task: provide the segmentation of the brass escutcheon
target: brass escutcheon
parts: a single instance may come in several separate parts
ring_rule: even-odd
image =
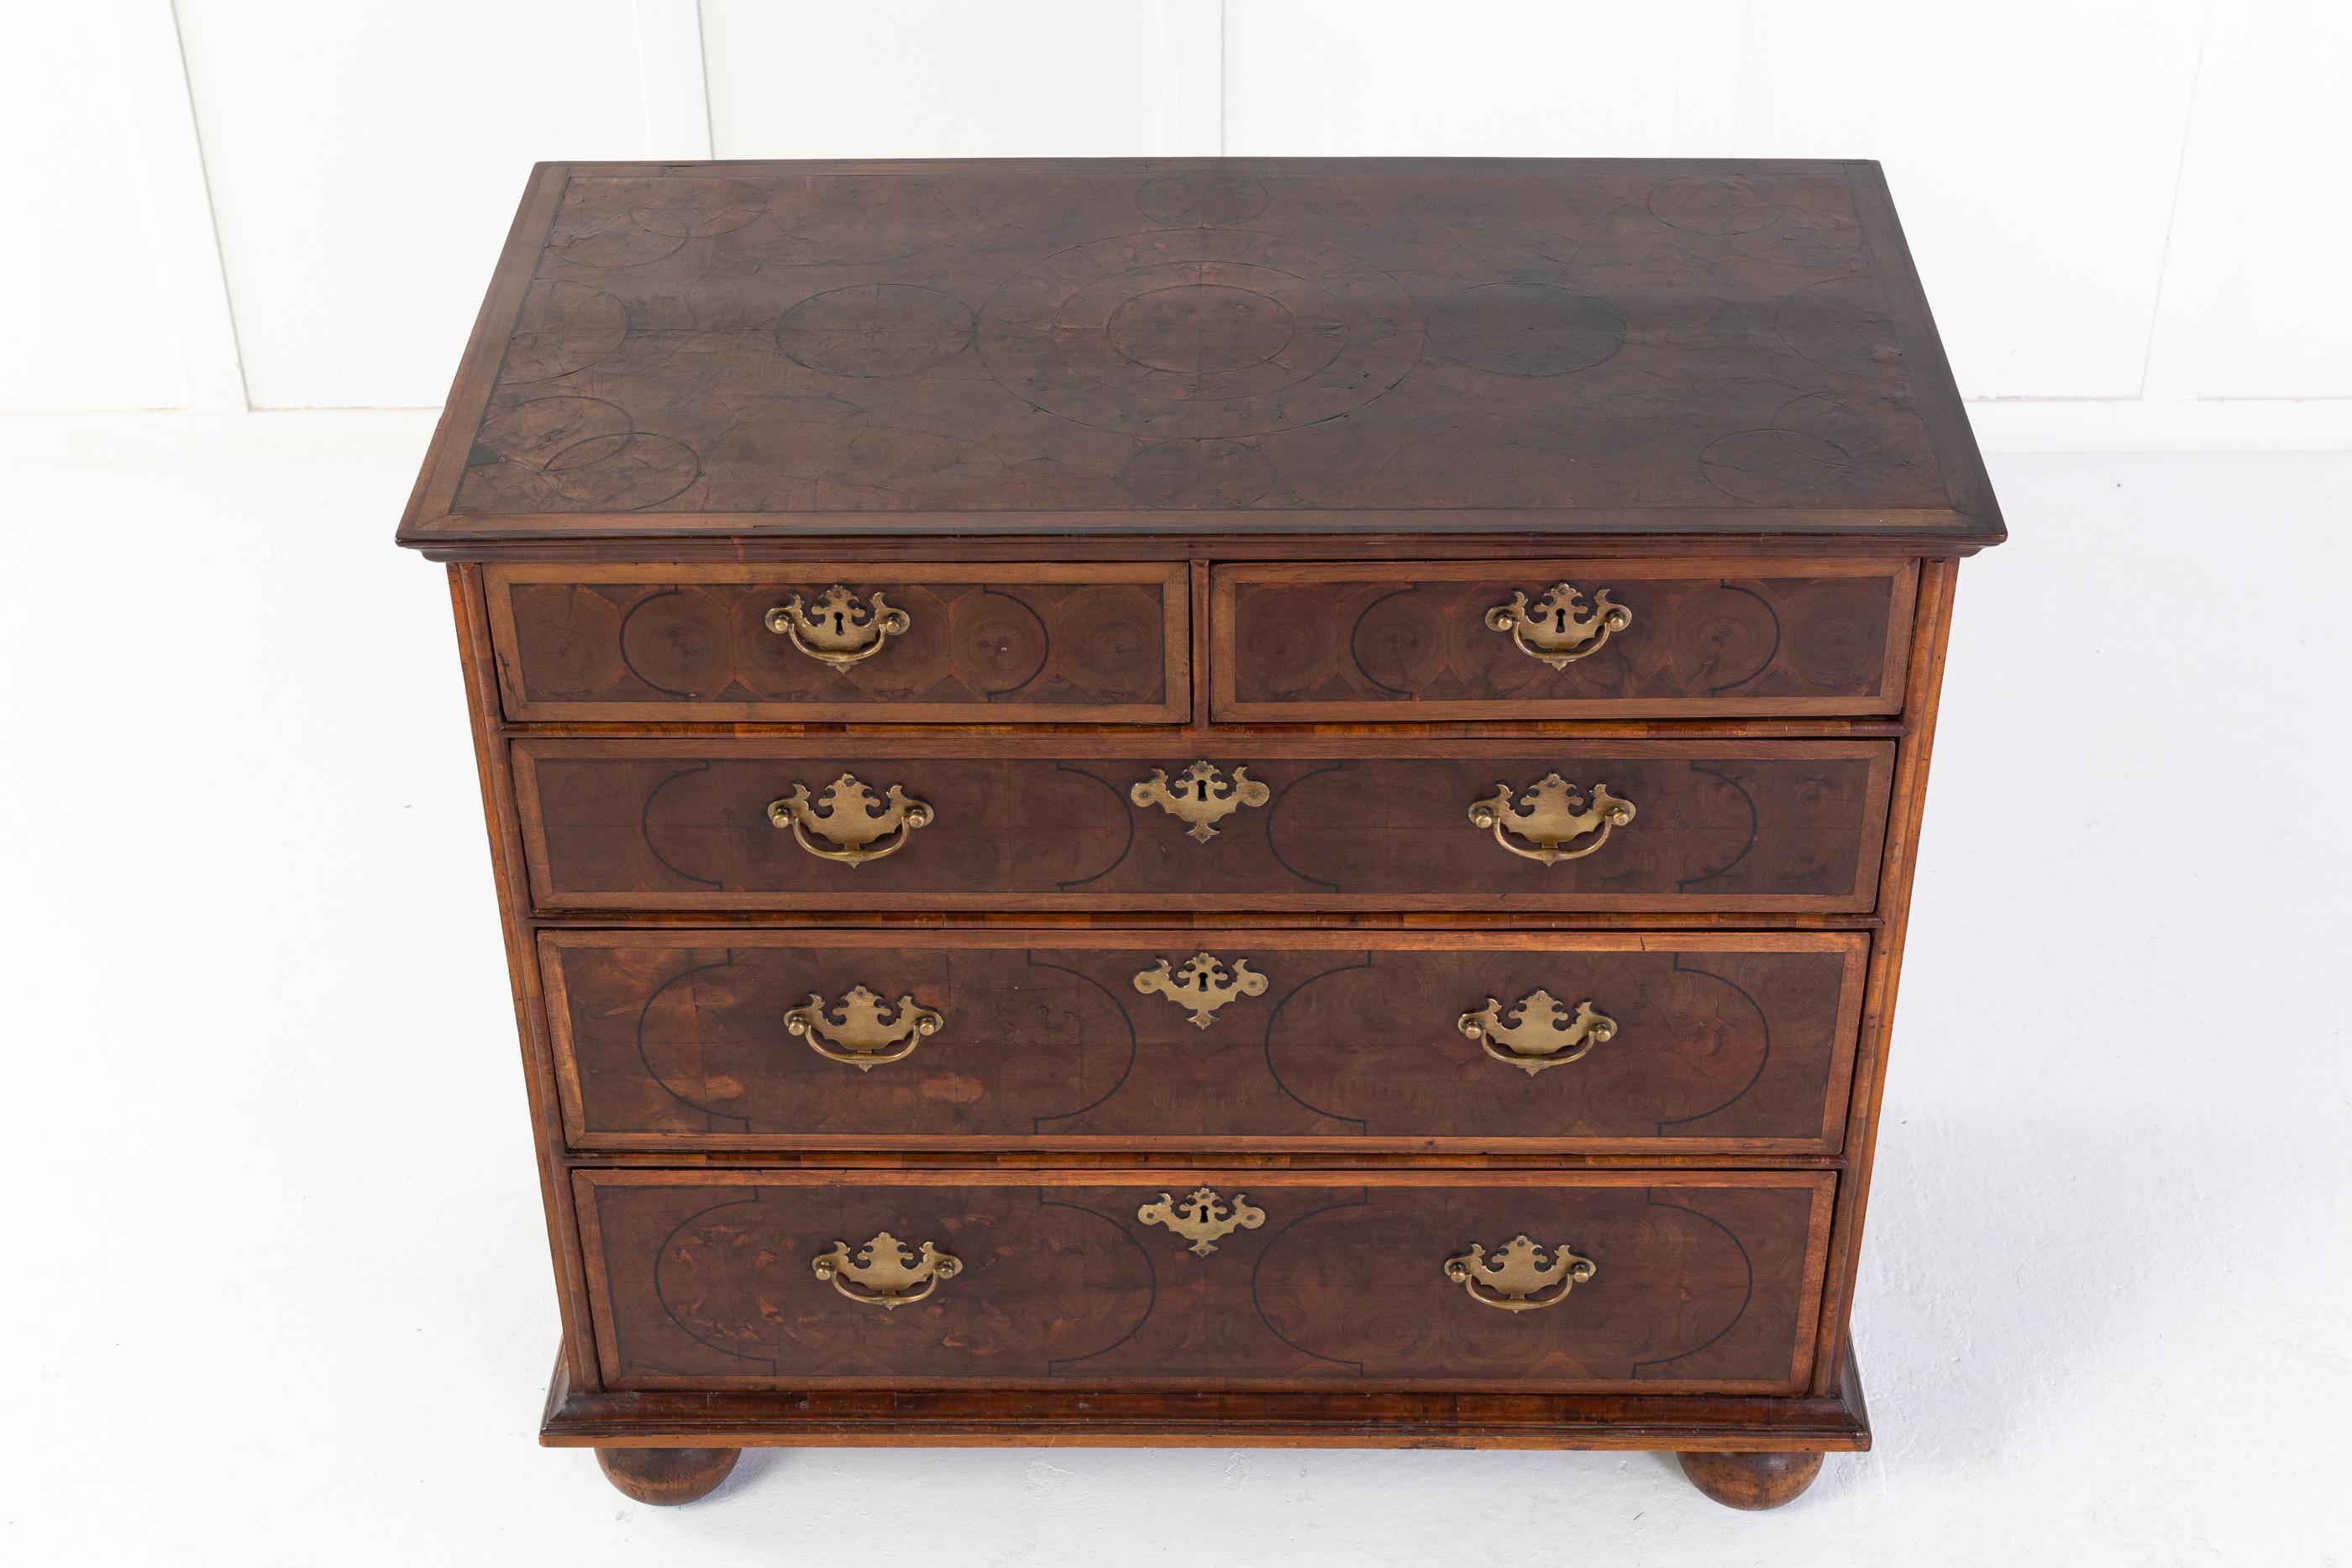
[[[1212,1188],[1203,1186],[1179,1201],[1164,1191],[1157,1201],[1139,1207],[1136,1217],[1147,1224],[1160,1224],[1191,1242],[1188,1250],[1203,1258],[1214,1249],[1214,1242],[1238,1229],[1259,1228],[1265,1221],[1265,1212],[1246,1203],[1244,1194],[1236,1194],[1229,1204]]]
[[[1491,996],[1481,1009],[1460,1016],[1457,1026],[1465,1035],[1479,1042],[1488,1056],[1521,1069],[1531,1077],[1545,1070],[1574,1061],[1613,1037],[1619,1027],[1615,1020],[1596,1011],[1590,1001],[1579,1001],[1570,1019],[1549,991],[1538,988],[1510,1008],[1510,1023],[1505,1024],[1502,1005]]]
[[[936,814],[929,803],[906,796],[898,784],[889,786],[887,800],[877,800],[869,788],[846,772],[825,789],[819,810],[804,784],[794,783],[789,795],[771,802],[767,810],[772,825],[790,829],[800,846],[814,855],[852,867],[895,852],[914,831],[931,823]],[[823,848],[810,840],[811,831],[832,841],[837,848]],[[879,848],[871,847],[887,837]]]
[[[829,1281],[839,1293],[850,1301],[889,1310],[925,1300],[940,1282],[954,1278],[963,1268],[959,1259],[937,1249],[929,1240],[920,1243],[919,1253],[910,1257],[898,1239],[885,1229],[852,1254],[846,1244],[836,1239],[830,1249],[811,1260],[816,1278]]]
[[[1158,806],[1167,813],[1191,823],[1187,835],[1203,844],[1217,832],[1213,824],[1243,807],[1265,807],[1271,796],[1266,785],[1248,778],[1245,768],[1236,767],[1230,785],[1225,782],[1219,768],[1205,759],[1195,761],[1171,782],[1163,768],[1153,768],[1150,779],[1132,785],[1129,797],[1137,806]]]
[[[1610,600],[1608,589],[1598,590],[1589,607],[1580,591],[1566,581],[1555,584],[1531,607],[1523,591],[1513,591],[1509,602],[1488,610],[1484,622],[1494,631],[1508,632],[1519,651],[1557,669],[1599,651],[1612,632],[1625,630],[1633,620],[1631,609]]]
[[[879,590],[871,594],[870,604],[862,605],[847,586],[836,583],[819,594],[812,615],[797,592],[767,612],[763,622],[771,632],[786,635],[796,649],[812,658],[840,668],[878,653],[888,638],[909,630],[912,619],[906,611],[888,605]]]
[[[1507,784],[1498,784],[1495,795],[1471,804],[1467,814],[1474,826],[1492,830],[1497,842],[1512,852],[1549,865],[1590,854],[1606,842],[1611,829],[1631,823],[1636,812],[1633,802],[1612,795],[1605,783],[1593,786],[1589,799],[1554,771],[1519,796]],[[1591,842],[1571,850],[1563,846],[1597,832]],[[1530,849],[1512,841],[1516,837],[1536,846]]]
[[[1463,1285],[1473,1301],[1515,1313],[1547,1308],[1565,1300],[1575,1286],[1594,1278],[1596,1264],[1564,1245],[1552,1247],[1549,1261],[1543,1261],[1544,1249],[1522,1232],[1490,1257],[1475,1242],[1466,1252],[1446,1260],[1443,1270],[1447,1280]]]
[[[1204,1030],[1213,1020],[1216,1010],[1239,997],[1261,995],[1267,988],[1267,977],[1252,969],[1245,958],[1234,959],[1230,979],[1223,961],[1202,950],[1171,973],[1170,960],[1160,958],[1153,969],[1137,973],[1132,980],[1139,992],[1161,994],[1180,1005],[1192,1007],[1191,1021]]]
[[[923,1040],[943,1029],[946,1020],[940,1012],[917,1005],[910,994],[898,998],[895,1017],[887,1016],[878,995],[859,984],[848,991],[830,1011],[822,995],[812,993],[806,1004],[786,1010],[783,1019],[789,1034],[804,1037],[816,1053],[866,1071],[877,1065],[899,1061],[910,1054]]]

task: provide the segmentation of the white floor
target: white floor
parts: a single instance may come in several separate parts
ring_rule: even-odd
[[[555,1319],[445,594],[436,570],[391,546],[425,422],[387,417],[0,424],[10,569],[0,625],[14,754],[0,774],[10,840],[5,1247],[0,1550],[13,1563],[289,1564],[1161,1564],[2249,1563],[2350,1562],[2341,1519],[2352,1271],[2352,1073],[2347,1032],[2352,456],[2014,456],[1993,465],[2016,540],[1964,570],[1857,1328],[1879,1448],[1838,1458],[1793,1508],[1748,1517],[1705,1502],[1660,1456],[1233,1451],[804,1451],[751,1456],[712,1500],[670,1511],[625,1502],[585,1457],[532,1444]]]

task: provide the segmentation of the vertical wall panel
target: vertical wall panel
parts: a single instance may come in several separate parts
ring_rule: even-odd
[[[1884,162],[1964,392],[1971,396],[2129,397],[2138,395],[2204,14],[2203,0],[1982,0],[1962,6],[1883,4],[1883,0],[1755,0],[1750,10],[1738,153],[1747,156],[1861,156]]]
[[[1226,0],[1225,148],[1234,155],[1664,155],[1674,149],[1680,6],[1555,0],[1433,8],[1421,0]]]
[[[0,243],[0,294],[10,305],[7,348],[0,353],[0,410],[174,408],[185,400],[175,329],[113,31],[103,5],[26,5],[10,10],[5,47],[0,47],[0,132],[12,160],[5,243]]]
[[[646,151],[635,16],[627,0],[566,0],[566,4],[486,5],[478,0],[402,0],[401,4],[319,4],[314,0],[179,0],[179,16],[250,394],[256,406],[433,405],[444,398],[494,256],[535,159],[642,157]]]
[[[2202,371],[2197,391],[2207,397],[2352,396],[2352,317],[2342,305],[2346,281],[2352,269],[2352,114],[2347,114],[2346,71],[2352,64],[2352,6],[2342,0],[2280,0],[2272,9],[2243,166],[2235,172],[2233,200],[2223,207],[2213,252],[2221,258],[2217,289],[2195,304]]]
[[[890,5],[782,5],[771,0],[701,0],[714,144],[721,158],[834,158],[1143,155],[1157,152],[1160,139],[1160,8],[1154,0],[1028,0],[1017,8],[963,0],[899,0]]]

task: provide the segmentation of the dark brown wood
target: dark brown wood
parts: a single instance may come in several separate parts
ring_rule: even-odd
[[[1213,579],[1212,666],[1216,672],[1213,714],[1222,721],[1544,719],[1654,716],[1894,713],[1899,709],[1916,569],[1910,562],[1821,563],[1801,572],[1752,560],[1559,561],[1220,567]],[[1560,581],[1631,612],[1632,624],[1577,661],[1557,669],[1528,653],[1485,619],[1517,591],[1533,602]]]
[[[1851,1300],[1859,1264],[1860,1243],[1891,1040],[1895,989],[1898,983],[1943,672],[1948,643],[1958,567],[1951,561],[1930,561],[1922,568],[1923,611],[1917,627],[1906,708],[1916,723],[1898,751],[1897,805],[1890,814],[1887,853],[1882,860],[1877,904],[1887,925],[1875,943],[1867,987],[1857,1092],[1849,1110],[1850,1178],[1841,1189],[1841,1213],[1823,1324],[1825,1352],[1833,1357],[1846,1343]]]
[[[1854,911],[1869,908],[1877,871],[1893,748],[1882,742],[1428,743],[1417,739],[1227,737],[1209,759],[1267,786],[1269,804],[1227,816],[1209,842],[1195,841],[1182,821],[1129,795],[1158,768],[1175,774],[1196,758],[1151,740],[1065,737],[649,741],[528,739],[514,746],[535,899],[542,909],[791,909],[858,914],[898,909],[1346,909]],[[1549,865],[1512,852],[1470,821],[1468,808],[1506,784],[1523,791],[1554,771],[1582,789],[1603,784],[1636,807],[1634,820],[1586,856]],[[815,793],[849,773],[878,797],[895,784],[939,814],[890,856],[853,866],[818,859],[768,819],[767,806],[799,783]]]
[[[1014,1442],[1651,1448],[1680,1451],[1701,1490],[1743,1506],[1787,1500],[1829,1452],[1870,1441],[1848,1330],[1957,561],[2003,531],[1876,165],[1434,160],[543,166],[532,181],[400,533],[451,575],[564,1331],[543,1439],[599,1447],[625,1491],[701,1495],[746,1444]],[[795,781],[820,794],[841,772],[930,801],[938,819],[855,869],[807,854],[766,813]],[[1469,822],[1470,803],[1555,772],[1636,806],[1591,855],[1544,866]],[[1460,1017],[1542,991],[1607,1012],[1618,1031],[1573,1061],[1532,1075],[1484,1054]],[[824,666],[763,629],[766,610],[838,582],[910,610],[913,624],[871,661]],[[907,1058],[862,1071],[784,1030],[785,1011],[862,987],[942,1019]],[[1469,1299],[1442,1260],[1521,1233],[1596,1260],[1596,1273],[1554,1307],[1512,1314]],[[885,1230],[954,1251],[965,1271],[896,1312],[844,1300],[809,1260]],[[1597,653],[1554,670],[1486,625],[1496,603],[1566,581],[1634,612]],[[1201,759],[1268,791],[1201,834],[1132,787]],[[1265,1214],[1200,1255],[1138,1209],[1204,1184]],[[1134,980],[1196,955],[1266,982],[1193,1009]]]
[[[486,576],[507,716],[520,720],[1171,723],[1189,716],[1189,593],[1181,565],[1025,564],[994,567],[814,562],[795,574],[729,568],[495,567]],[[839,668],[809,657],[763,623],[766,613],[797,594],[807,604],[836,581],[908,613],[912,624],[866,660]]]
[[[586,1171],[576,1174],[606,1383],[612,1388],[1052,1386],[1075,1379],[1103,1387],[1355,1386],[1793,1393],[1806,1379],[1833,1177],[1802,1172],[1369,1173],[1349,1176],[1206,1170],[1176,1184],[1154,1172],[868,1172],[853,1178],[801,1171]],[[1552,1307],[1513,1312],[1475,1302],[1442,1266],[1476,1243],[1496,1250],[1520,1233],[1593,1260],[1596,1275]],[[957,1257],[963,1270],[923,1301],[892,1311],[847,1300],[810,1266],[837,1240],[856,1249],[881,1232]],[[1215,1239],[1206,1256],[1137,1211],[1190,1185],[1257,1206],[1263,1223]]]
[[[717,1489],[733,1469],[741,1452],[739,1448],[603,1447],[595,1450],[600,1469],[615,1488],[636,1501],[652,1505],[670,1506],[696,1501]]]
[[[1204,930],[1190,934],[970,932],[919,938],[858,932],[731,932],[699,941],[649,932],[547,932],[541,951],[572,1145],[583,1150],[856,1148],[1303,1150],[1774,1155],[1836,1152],[1867,943],[1853,934],[1448,936]],[[855,987],[937,1010],[947,1022],[903,1061],[864,1069],[826,1057],[784,1030],[784,1014],[817,995],[835,1005]],[[1459,1029],[1460,1016],[1496,998],[1508,1009],[1538,990],[1596,1004],[1619,1031],[1578,1060],[1532,1074],[1491,1056]],[[1179,965],[1196,949],[1246,962],[1268,981],[1260,996],[1238,997],[1199,1029],[1184,1009],[1132,983],[1163,956]]]
[[[561,1168],[563,1148],[556,1081],[545,1030],[547,1014],[528,922],[529,903],[505,742],[499,733],[494,674],[479,567],[449,568],[448,579],[488,839],[488,844],[515,1019],[521,1049],[536,1162],[554,1269],[569,1379],[583,1390],[597,1387],[597,1374],[589,1338],[584,1271],[577,1245],[572,1188]]]
[[[1809,1488],[1821,1469],[1824,1456],[1820,1452],[1798,1450],[1773,1451],[1685,1451],[1677,1456],[1685,1476],[1707,1497],[1728,1507],[1747,1511],[1767,1510],[1785,1505]]]
[[[1191,1447],[1752,1450],[1763,1446],[1832,1451],[1868,1450],[1873,1440],[1858,1369],[1849,1355],[1826,1395],[1594,1394],[1324,1390],[990,1390],[597,1391],[574,1387],[559,1362],[542,1413],[541,1442],[557,1448],[599,1445],[624,1438],[635,1445],[690,1447],[719,1442],[755,1446],[899,1447],[903,1446]]]
[[[1453,160],[542,165],[524,203],[401,538],[436,547],[514,539],[1006,530],[1017,532],[1507,529],[1531,533],[1822,534],[1977,548],[2003,535],[1874,163]]]

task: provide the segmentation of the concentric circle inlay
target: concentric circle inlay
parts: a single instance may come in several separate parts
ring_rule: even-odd
[[[1166,438],[1236,438],[1317,423],[1378,399],[1410,371],[1420,354],[1423,325],[1408,294],[1388,275],[1340,251],[1300,246],[1248,231],[1200,229],[1146,233],[1080,246],[1046,257],[1004,285],[982,310],[978,336],[982,358],[999,382],[1037,408],[1094,428]]]

